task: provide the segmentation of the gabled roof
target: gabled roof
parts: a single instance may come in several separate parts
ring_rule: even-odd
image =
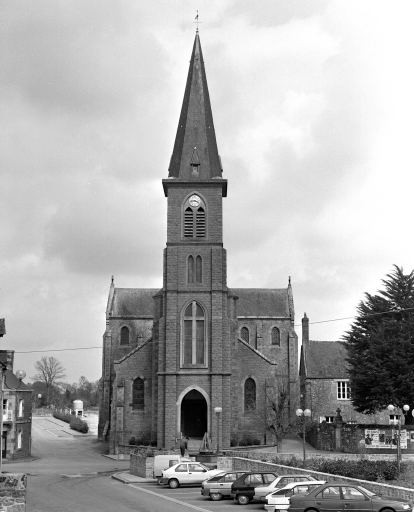
[[[211,106],[202,51],[198,31],[195,37],[181,112],[173,151],[169,168],[169,178],[178,178],[183,180],[194,179],[191,175],[193,170],[192,166],[196,165],[198,175],[196,179],[207,180],[223,176],[218,152]]]
[[[318,379],[316,378],[327,379],[349,379],[346,361],[347,353],[343,344],[338,341],[311,341],[303,341],[302,346],[302,350],[301,367],[304,363],[305,374],[307,378]]]
[[[289,300],[287,288],[281,289],[267,289],[245,288],[231,288],[228,292],[238,297],[237,306],[237,316],[268,317],[290,317]]]
[[[124,317],[129,316],[133,316],[137,317],[142,316],[153,317],[154,311],[154,302],[153,298],[159,291],[159,289],[148,289],[114,288],[113,291],[110,304],[108,304],[108,313],[113,316],[119,316]]]
[[[4,389],[24,391],[31,391],[24,382],[17,378],[15,374],[10,370],[6,370],[4,373]]]

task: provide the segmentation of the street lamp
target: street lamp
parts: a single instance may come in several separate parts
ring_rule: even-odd
[[[396,411],[398,416],[398,420],[394,420],[393,422],[398,425],[397,444],[397,473],[398,477],[400,476],[401,454],[401,411],[404,416],[406,416],[410,408],[409,405],[403,405],[402,409],[391,404],[386,407],[391,415],[396,409]],[[412,414],[414,417],[414,408]]]
[[[311,417],[311,410],[307,409],[303,410],[299,408],[299,409],[296,410],[296,414],[299,418],[303,416],[303,461],[304,468],[306,464],[306,442],[305,437],[306,417]]]
[[[220,415],[222,412],[222,408],[220,407],[215,407],[214,410],[215,414],[216,412],[217,420],[217,455],[219,455],[220,449]]]

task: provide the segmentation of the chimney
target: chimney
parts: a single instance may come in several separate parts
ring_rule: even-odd
[[[306,314],[307,313],[304,313],[304,317],[302,319],[302,344],[306,342],[309,342],[309,320]]]

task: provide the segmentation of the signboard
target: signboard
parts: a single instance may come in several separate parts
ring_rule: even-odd
[[[378,448],[397,449],[398,429],[392,428],[388,429],[365,429],[365,447],[372,448]],[[407,449],[407,431],[402,428],[401,433],[400,445],[402,449]]]

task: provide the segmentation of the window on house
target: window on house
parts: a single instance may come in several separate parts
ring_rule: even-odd
[[[11,411],[9,408],[9,400],[7,399],[3,399],[3,420],[11,420]]]
[[[23,416],[23,399],[19,399],[18,412],[18,416],[21,417]]]
[[[17,436],[17,449],[21,449],[22,447],[22,432],[23,431],[19,430]]]
[[[391,415],[390,413],[389,420],[389,424],[395,425],[393,424],[398,424],[399,419],[399,415]]]
[[[184,211],[183,228],[184,238],[206,238],[206,210],[204,202],[198,195],[193,195],[184,203]]]
[[[249,335],[249,331],[247,327],[242,327],[240,331],[240,335],[241,339],[247,343],[250,343]]]
[[[138,410],[143,410],[145,405],[144,392],[144,383],[143,379],[138,377],[133,381],[132,398],[132,405],[133,409]]]
[[[189,284],[195,283],[194,282],[194,260],[193,256],[190,255],[187,260],[187,279]]]
[[[251,411],[256,409],[256,385],[255,381],[251,378],[247,378],[245,382],[244,391],[244,405],[245,411]]]
[[[121,345],[125,345],[129,344],[129,331],[128,327],[124,326],[121,330]]]
[[[350,400],[351,398],[351,392],[350,383],[347,381],[338,381],[337,384],[337,399],[340,400]]]
[[[320,423],[324,422],[329,423],[334,423],[334,416],[321,416],[320,419]]]
[[[271,344],[275,346],[280,346],[280,332],[278,328],[277,327],[273,327],[271,331]]]
[[[205,315],[202,307],[196,301],[192,301],[185,309],[183,319],[182,355],[182,363],[184,366],[199,365],[205,365],[206,361],[205,338]]]

